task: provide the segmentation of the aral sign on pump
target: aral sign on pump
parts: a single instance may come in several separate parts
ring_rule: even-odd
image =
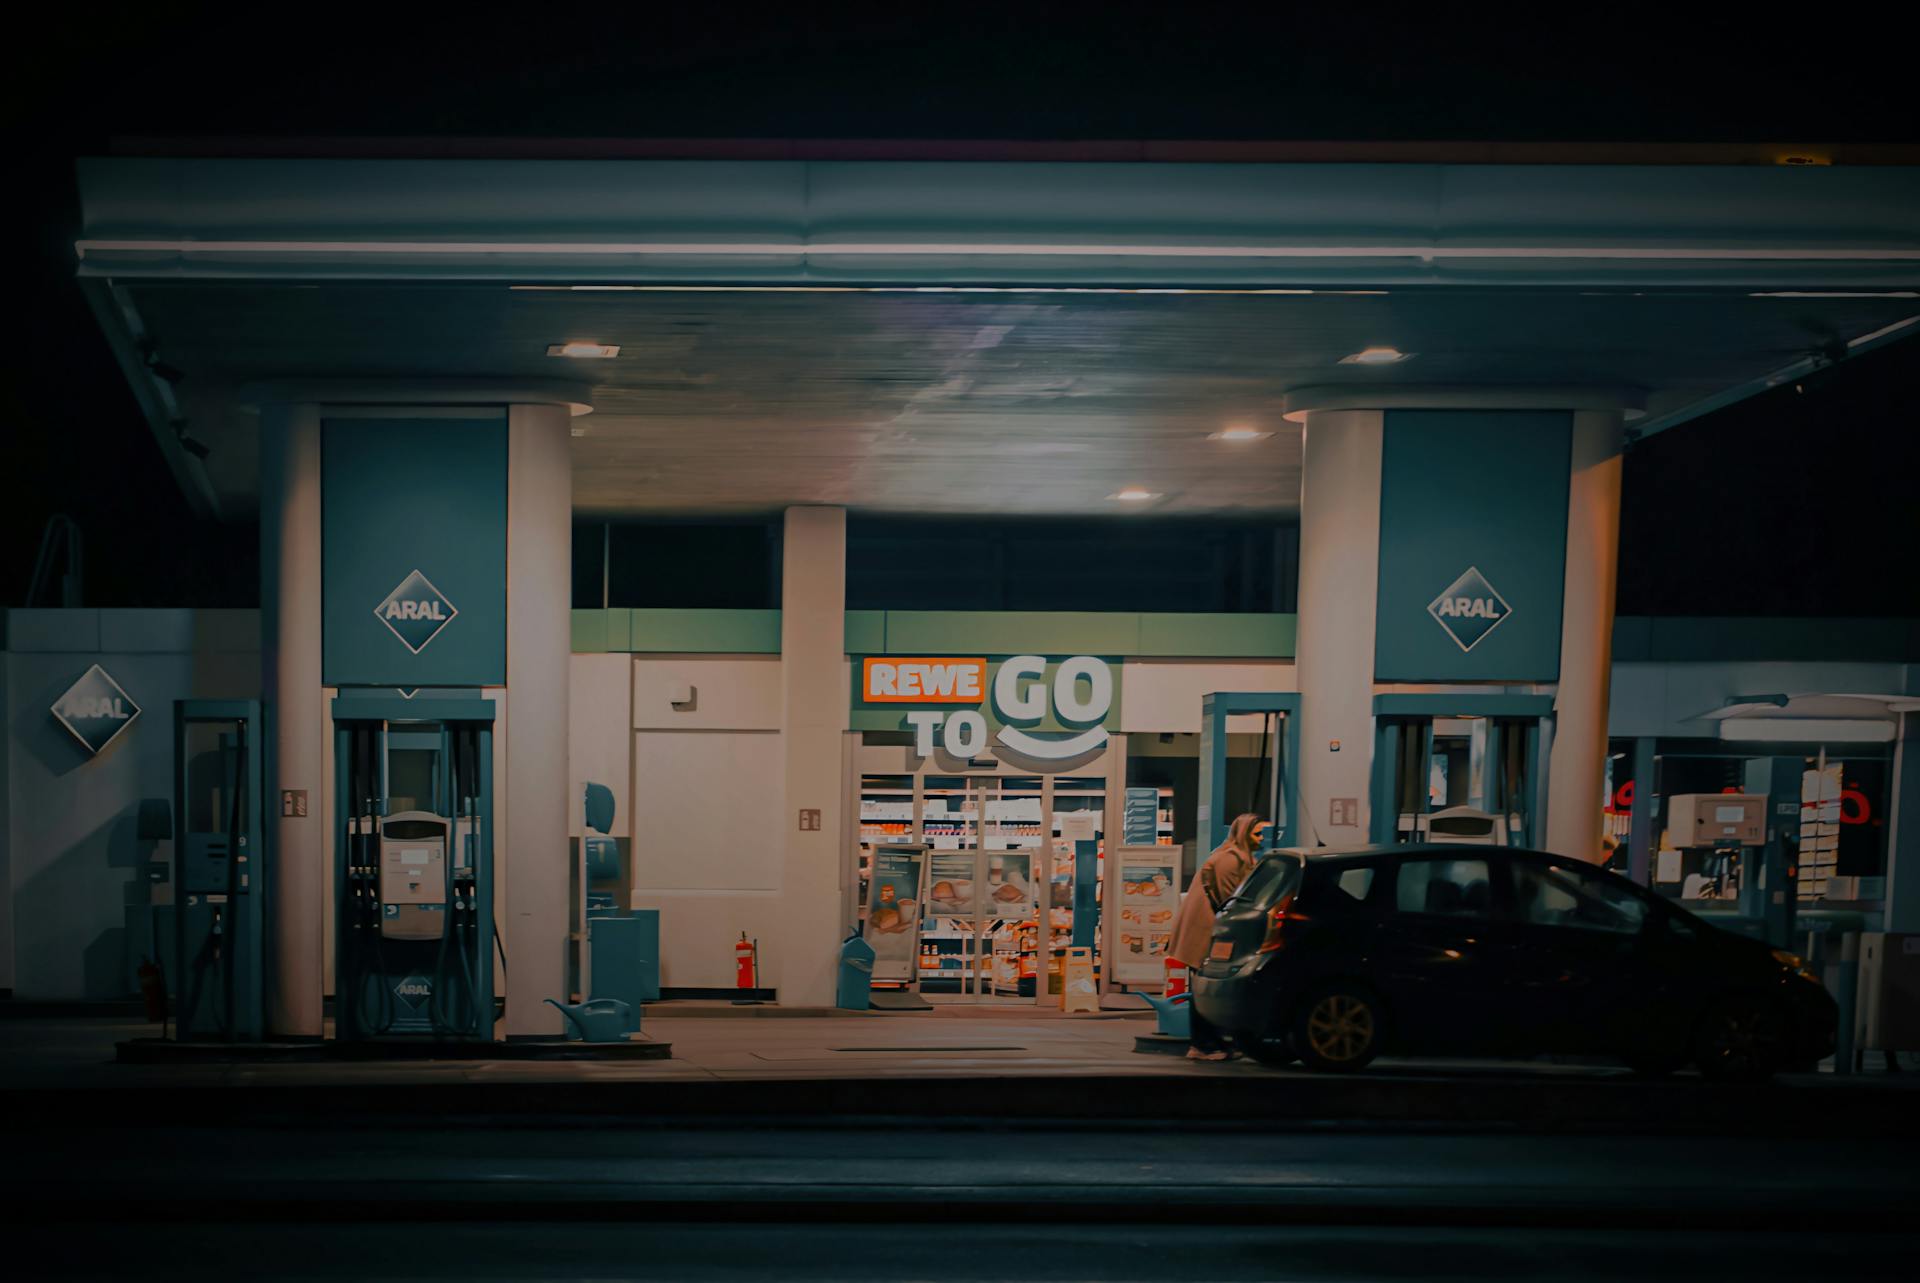
[[[1463,652],[1470,651],[1510,615],[1510,606],[1489,583],[1476,567],[1469,567],[1427,606],[1428,612]]]
[[[859,725],[875,728],[885,725],[913,731],[917,756],[928,757],[938,748],[955,757],[972,759],[992,750],[1039,763],[1076,760],[1105,748],[1109,737],[1105,724],[1115,708],[1115,667],[1102,657],[1078,656],[1055,659],[1029,654],[995,660],[979,657],[871,657],[863,659],[856,699]],[[912,705],[894,717],[871,715],[892,705]]]
[[[141,711],[124,689],[98,664],[94,664],[55,701],[51,708],[52,715],[92,754],[97,755],[136,719]]]
[[[417,654],[459,613],[450,601],[416,568],[376,607],[376,615],[412,653]]]

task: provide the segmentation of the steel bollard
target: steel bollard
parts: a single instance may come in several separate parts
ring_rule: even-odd
[[[1858,1058],[1857,999],[1860,935],[1856,930],[1842,933],[1832,992],[1839,1009],[1836,1034],[1835,1071],[1836,1075],[1853,1075],[1857,1070]]]

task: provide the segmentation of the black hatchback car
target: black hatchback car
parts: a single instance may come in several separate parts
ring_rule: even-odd
[[[1194,1009],[1256,1059],[1326,1070],[1358,1070],[1378,1054],[1530,1056],[1551,1053],[1616,1057],[1644,1073],[1667,1073],[1692,1063],[1710,1077],[1737,1079],[1812,1068],[1834,1049],[1837,1006],[1798,956],[1725,932],[1623,878],[1578,861],[1500,847],[1435,844],[1325,851],[1280,851],[1261,861],[1217,916],[1209,957],[1191,979]]]

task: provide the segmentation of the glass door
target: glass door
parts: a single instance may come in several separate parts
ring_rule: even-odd
[[[1040,851],[1044,838],[1045,781],[1039,777],[1000,776],[984,778],[983,836],[982,957],[985,991],[1000,997],[1034,997],[1039,969],[1039,901]]]
[[[857,896],[854,921],[857,927],[864,927],[867,910],[874,849],[881,843],[911,843],[920,840],[915,833],[915,782],[913,776],[868,774],[861,777],[859,798],[860,834],[856,857]]]
[[[923,920],[919,972],[921,993],[971,995],[979,993],[981,965],[978,894],[980,877],[982,782],[970,776],[928,776],[924,780],[921,815],[925,842],[929,843],[926,905]]]

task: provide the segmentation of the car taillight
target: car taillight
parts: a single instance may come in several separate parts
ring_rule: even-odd
[[[1310,920],[1309,915],[1292,911],[1294,896],[1289,892],[1269,911],[1265,936],[1257,953],[1264,954],[1277,951],[1283,947],[1285,942],[1284,932],[1287,923],[1303,923]]]

